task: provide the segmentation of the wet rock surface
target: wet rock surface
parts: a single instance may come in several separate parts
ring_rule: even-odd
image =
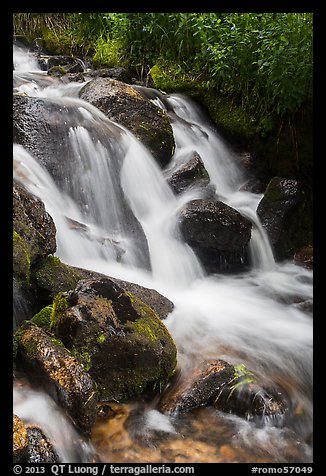
[[[16,362],[18,367],[24,370],[43,386],[52,397],[59,402],[72,418],[76,425],[84,431],[89,432],[95,420],[97,399],[93,381],[80,362],[67,351],[61,342],[55,339],[46,331],[41,328],[34,325],[21,327],[16,333],[15,338],[18,346]]]
[[[25,425],[21,419],[15,414],[13,416],[13,463],[53,463],[58,462],[58,458],[52,444],[48,440],[40,428],[33,426]]]
[[[168,118],[165,112],[147,99],[140,95],[138,91],[131,86],[120,81],[108,78],[97,78],[92,80],[81,89],[80,97],[94,105],[112,120],[121,124],[129,130],[147,147],[159,164],[163,166],[168,163],[172,155],[174,147],[174,141],[172,129]]]
[[[202,160],[198,153],[195,151],[189,161],[176,170],[167,180],[172,189],[173,189],[174,193],[178,194],[183,192],[190,187],[194,185],[204,187],[208,185],[210,181],[208,172],[206,170]]]
[[[158,407],[160,411],[170,413],[181,412],[185,412],[204,405],[208,405],[222,386],[234,378],[234,371],[233,366],[222,360],[213,360],[205,362],[191,372],[188,378],[177,382],[177,385],[173,385],[165,391],[159,403]]]
[[[269,182],[264,195],[257,208],[257,214],[268,235],[271,244],[275,252],[277,258],[282,259],[292,256],[297,246],[305,240],[310,239],[307,237],[301,237],[299,232],[300,228],[300,221],[303,215],[302,211],[300,207],[304,205],[304,197],[300,183],[297,180],[275,177]]]
[[[189,202],[181,209],[179,221],[182,234],[186,242],[190,245],[197,255],[206,269],[208,273],[238,271],[247,267],[247,248],[251,235],[252,224],[248,219],[242,216],[239,212],[220,201],[200,199]]]
[[[37,427],[28,427],[27,431],[29,443],[29,452],[28,463],[55,463],[59,461],[55,451],[52,444],[49,442],[41,429]]]

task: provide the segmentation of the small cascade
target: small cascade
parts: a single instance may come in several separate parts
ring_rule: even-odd
[[[248,448],[248,437],[259,451],[265,444],[272,461],[282,462],[281,448],[296,435],[303,441],[312,431],[312,318],[295,304],[313,299],[312,271],[291,264],[275,262],[268,238],[255,212],[262,195],[240,190],[246,178],[236,154],[231,151],[197,105],[184,95],[166,95],[147,88],[136,87],[158,106],[165,109],[171,122],[176,145],[173,156],[165,171],[161,170],[148,150],[124,127],[110,120],[95,107],[77,97],[83,83],[62,84],[56,80],[46,81],[29,56],[25,59],[16,48],[14,53],[16,92],[36,98],[45,110],[49,110],[60,128],[48,133],[45,145],[42,137],[34,137],[35,143],[28,149],[14,143],[14,179],[43,201],[56,226],[57,255],[64,263],[98,272],[157,290],[174,303],[174,309],[164,321],[177,345],[180,372],[185,371],[195,359],[224,359],[232,364],[241,363],[269,384],[280,386],[286,394],[291,412],[298,418],[274,420],[266,417],[257,425],[234,416],[215,412],[209,417],[216,421],[215,428],[232,428],[229,433],[219,435],[220,443]],[[185,242],[179,229],[178,213],[190,201],[202,197],[202,190],[194,187],[176,196],[165,178],[188,160],[195,151],[199,154],[209,175],[210,183],[216,191],[216,198],[237,210],[251,221],[253,226],[250,244],[250,269],[238,275],[206,274],[193,250]],[[80,448],[85,448],[84,443],[63,420],[58,409],[45,395],[14,385],[14,411],[25,421],[34,421],[37,415],[50,415],[48,422],[40,421],[49,432],[49,437],[62,448],[61,461],[87,460],[89,447],[79,453],[67,443],[61,440],[63,427],[68,440],[78,440]],[[178,432],[178,423],[158,412],[152,405],[135,424],[144,426],[135,434],[150,434],[155,427],[168,437],[182,440],[183,431]],[[24,311],[23,297],[16,292],[16,307]],[[196,413],[186,416],[196,425]],[[211,410],[203,408],[204,422]],[[201,438],[209,438],[206,427]],[[303,458],[310,459],[308,450]]]

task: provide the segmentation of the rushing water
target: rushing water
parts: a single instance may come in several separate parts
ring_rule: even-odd
[[[168,112],[173,129],[176,146],[175,153],[164,174],[151,155],[124,127],[109,120],[94,107],[78,98],[79,84],[63,85],[46,80],[30,56],[14,49],[14,83],[16,92],[44,98],[62,106],[62,117],[67,126],[67,134],[62,140],[60,154],[72,160],[56,178],[22,146],[14,144],[14,178],[43,201],[57,228],[57,254],[63,262],[127,280],[158,290],[176,305],[165,322],[177,344],[180,375],[184,375],[198,359],[222,358],[231,363],[243,363],[266,383],[280,388],[290,402],[288,416],[281,423],[265,418],[260,424],[208,408],[178,417],[169,417],[157,411],[154,404],[121,406],[108,421],[99,420],[93,431],[92,441],[102,461],[137,462],[241,462],[310,462],[312,458],[311,440],[312,430],[312,318],[298,307],[298,301],[312,301],[312,272],[287,262],[276,263],[266,235],[258,220],[256,209],[262,196],[239,190],[246,180],[238,158],[211,126],[198,106],[181,94],[157,95],[153,101]],[[181,238],[177,221],[178,210],[190,200],[201,197],[201,189],[194,188],[176,197],[166,182],[166,176],[191,157],[194,150],[200,154],[219,198],[252,220],[253,230],[250,244],[251,258],[251,271],[237,275],[206,275],[193,251]],[[38,412],[39,423],[47,431],[45,412],[56,415],[59,411],[47,396],[33,389],[15,385],[14,411],[25,421],[32,421]],[[87,450],[83,458],[74,447],[69,453],[59,453],[62,461],[88,460]],[[51,420],[51,440],[57,442],[55,427],[62,425],[62,413],[59,418]],[[21,295],[17,292],[16,308],[24,309]],[[139,88],[144,95],[153,96],[153,90]],[[73,436],[74,430],[67,424],[64,431]],[[78,230],[71,226],[72,220],[80,225]],[[40,405],[47,411],[37,412]]]

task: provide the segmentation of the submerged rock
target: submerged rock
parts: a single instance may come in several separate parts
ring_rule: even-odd
[[[164,111],[145,98],[133,87],[120,81],[108,78],[97,78],[92,80],[83,87],[80,93],[80,97],[94,105],[112,120],[117,122],[125,127],[133,133],[149,150],[160,165],[165,166],[169,161],[172,155],[174,148],[174,141],[172,128],[167,115]]]
[[[188,203],[181,209],[179,222],[181,231],[186,242],[190,245],[197,255],[206,269],[208,273],[221,272],[230,272],[242,270],[247,267],[247,248],[251,235],[252,224],[248,219],[242,216],[239,212],[222,202],[213,200],[197,199]]]
[[[61,405],[69,414],[77,426],[87,433],[90,431],[96,417],[96,403],[97,405],[96,393],[92,379],[79,361],[66,350],[61,342],[54,338],[47,332],[41,328],[31,325],[22,327],[16,332],[15,339],[18,346],[16,363],[35,379],[39,381],[45,388]]]
[[[160,411],[169,413],[184,412],[189,411],[200,406],[207,405],[221,388],[234,377],[234,370],[233,366],[223,360],[213,360],[203,362],[200,366],[196,368],[185,378],[180,381],[176,378],[176,383],[171,385],[164,393],[159,403],[158,407]]]
[[[95,382],[100,400],[128,400],[144,396],[152,396],[164,388],[175,369],[177,349],[169,332],[152,308],[108,278],[81,280],[74,290],[61,295],[54,302],[53,308],[58,309],[60,298],[62,311],[54,314],[54,328],[56,337],[62,340],[67,349],[80,360]]]
[[[259,385],[254,374],[246,369],[243,364],[235,366],[223,360],[209,360],[201,363],[185,375],[175,379],[163,394],[158,405],[160,411],[173,414],[187,412],[201,406],[211,405],[224,412],[231,413],[244,417],[267,416],[280,416],[285,412],[286,406],[281,394],[274,390],[268,390]]]

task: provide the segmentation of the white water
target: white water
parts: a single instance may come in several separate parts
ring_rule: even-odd
[[[190,200],[201,196],[200,190],[194,189],[176,197],[168,186],[162,172],[150,154],[129,132],[104,118],[95,108],[75,97],[80,85],[74,85],[69,88],[56,86],[34,88],[29,94],[60,100],[63,107],[75,108],[79,111],[76,117],[83,118],[83,126],[69,127],[69,154],[73,155],[79,164],[65,184],[56,183],[48,172],[22,146],[14,145],[14,178],[42,200],[56,224],[58,249],[56,254],[66,263],[120,278],[156,289],[174,302],[175,308],[165,322],[172,334],[178,348],[179,366],[184,367],[199,358],[223,358],[232,363],[243,363],[269,383],[290,381],[294,384],[288,392],[294,406],[300,402],[305,409],[298,436],[305,438],[312,430],[312,319],[293,304],[287,302],[312,299],[312,272],[289,263],[276,264],[269,243],[256,215],[256,209],[261,196],[239,190],[245,179],[237,158],[207,122],[195,105],[185,97],[177,95],[166,96],[163,102],[168,105],[176,142],[176,149],[171,164],[171,169],[185,161],[195,149],[200,154],[219,198],[251,219],[254,225],[251,242],[252,271],[236,276],[206,276],[194,253],[181,239],[177,225],[177,211]],[[141,224],[148,242],[151,270],[139,266],[140,259],[136,252],[135,237],[127,233],[123,223],[124,211],[120,208],[121,192],[121,187],[132,211]],[[90,130],[92,123],[115,135],[107,143],[101,135],[94,140]],[[87,234],[71,229],[67,223],[66,216],[87,226]],[[117,240],[126,253],[118,260],[110,239]],[[116,165],[117,159],[123,162],[121,171]],[[77,192],[80,188],[84,191],[82,196]],[[74,99],[68,98],[66,94],[73,94]]]

